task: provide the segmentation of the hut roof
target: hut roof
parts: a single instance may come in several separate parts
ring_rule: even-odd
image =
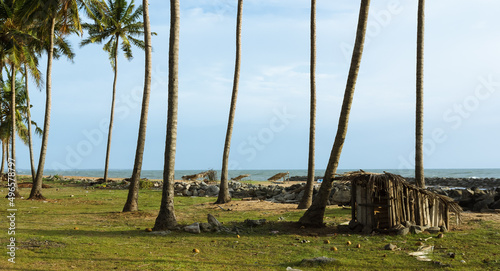
[[[386,172],[382,173],[376,173],[366,172],[361,170],[359,171],[348,172],[335,178],[337,180],[345,181],[349,181],[355,184],[374,188],[379,187],[388,187],[383,183],[391,182],[407,188],[409,189],[418,191],[420,193],[424,194],[430,198],[438,200],[449,207],[450,211],[456,214],[460,222],[461,220],[461,216],[462,208],[452,199],[446,196],[438,194],[422,188],[416,186],[407,182],[402,176]]]
[[[231,179],[231,180],[238,181],[242,179],[250,176],[250,174],[242,174],[244,175],[240,175]]]
[[[270,181],[275,181],[279,179],[283,178],[289,174],[288,172],[283,172],[285,173],[280,173],[276,174],[273,176],[267,179]]]

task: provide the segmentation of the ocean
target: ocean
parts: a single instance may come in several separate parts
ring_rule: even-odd
[[[432,177],[465,178],[500,178],[500,169],[425,169],[425,177]],[[307,176],[307,170],[301,170],[278,169],[274,170],[229,170],[229,179],[244,174],[251,174],[246,180],[250,180],[263,181],[280,172],[289,172],[289,176]],[[84,177],[102,177],[104,170],[99,170],[88,169],[86,170],[67,170],[61,171],[45,170],[43,175],[81,176]],[[382,173],[384,171],[400,175],[404,177],[414,177],[414,170],[388,169],[362,169],[368,172]],[[156,179],[162,179],[163,170],[142,170],[141,178]],[[129,178],[133,170],[109,170],[108,176],[112,178]],[[176,170],[174,179],[179,180],[182,176],[196,174],[207,170]],[[26,169],[17,170],[17,174],[24,175],[30,174],[30,171]],[[324,176],[325,170],[315,170],[315,176]],[[339,173],[354,171],[359,169],[344,169],[336,171]],[[218,170],[218,178],[220,178],[220,170]]]

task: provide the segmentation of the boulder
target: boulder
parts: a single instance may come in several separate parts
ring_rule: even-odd
[[[192,233],[199,234],[201,232],[200,228],[200,224],[197,222],[196,222],[192,224],[184,227],[184,231]]]
[[[222,225],[213,215],[209,214],[207,214],[207,218],[208,222],[212,227],[217,228],[222,226]]]
[[[200,223],[200,230],[204,232],[209,232],[213,230],[213,228],[211,224],[209,223]]]

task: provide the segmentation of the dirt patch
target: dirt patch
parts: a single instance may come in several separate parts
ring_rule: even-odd
[[[18,187],[21,188],[30,188],[32,187],[32,183],[28,183],[24,182],[22,183],[18,183]],[[44,184],[42,184],[42,188],[52,188],[51,186]]]
[[[22,242],[19,243],[18,247],[21,249],[31,249],[29,250],[37,249],[41,249],[54,248],[63,247],[67,246],[63,243],[47,240],[42,240],[30,239],[30,240]]]
[[[232,201],[228,203],[224,204],[220,204],[206,203],[200,204],[201,206],[210,207],[210,209],[217,209],[222,208],[223,210],[242,211],[249,211],[264,210],[269,212],[273,212],[280,213],[292,211],[304,211],[297,209],[297,204],[289,204],[273,203],[268,201],[254,200],[242,200],[240,201]]]

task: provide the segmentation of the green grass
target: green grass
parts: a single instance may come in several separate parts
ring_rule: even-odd
[[[240,238],[231,233],[204,233],[196,235],[180,231],[164,236],[158,236],[145,232],[145,228],[153,227],[159,207],[161,191],[141,190],[139,201],[141,211],[134,213],[120,213],[128,192],[123,190],[86,189],[82,187],[66,186],[61,182],[50,182],[51,188],[44,190],[44,194],[49,200],[45,202],[21,200],[16,200],[16,239],[18,247],[15,264],[7,263],[6,246],[8,241],[6,220],[8,201],[2,197],[0,201],[0,242],[4,250],[0,255],[0,269],[7,270],[284,270],[289,266],[303,270],[384,270],[388,268],[399,270],[427,270],[444,268],[432,262],[420,262],[407,254],[416,250],[418,241],[432,236],[428,234],[398,236],[376,235],[372,236],[337,233],[335,225],[350,219],[350,210],[336,207],[327,209],[328,227],[323,229],[301,229],[289,222],[298,220],[303,212],[299,210],[279,211],[272,210],[224,211],[209,203],[214,202],[215,198],[199,198],[179,197],[175,199],[176,213],[179,223],[206,222],[206,214],[212,214],[228,228],[238,227],[241,231]],[[431,259],[450,265],[452,270],[500,270],[500,225],[489,222],[469,221],[464,230],[447,233],[443,239],[433,238],[424,243],[437,247]],[[298,265],[302,259],[321,256],[333,257],[338,260],[334,265],[321,267],[303,267]],[[266,219],[270,222],[262,227],[252,228],[246,227],[242,221],[248,219]],[[389,243],[397,244],[401,251],[387,251],[382,248]],[[455,260],[447,256],[447,252],[455,252]],[[27,195],[30,189],[21,189],[21,195]],[[278,217],[283,217],[285,222],[278,222]],[[330,251],[334,245],[339,251]],[[192,253],[195,248],[201,253]],[[360,244],[362,248],[356,248],[355,244]],[[300,243],[306,239],[310,243]],[[345,245],[350,240],[353,245]]]

